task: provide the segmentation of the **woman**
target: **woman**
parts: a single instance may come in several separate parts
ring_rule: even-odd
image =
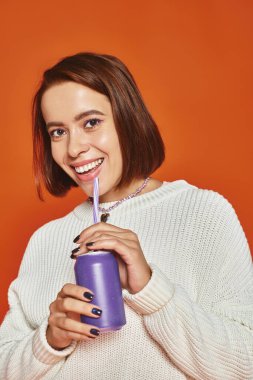
[[[193,379],[253,379],[253,278],[251,257],[243,230],[231,205],[220,195],[212,191],[199,189],[183,180],[164,183],[149,177],[164,161],[164,147],[158,130],[143,101],[134,81],[124,64],[115,57],[90,53],[81,53],[64,59],[46,72],[34,100],[34,163],[38,189],[41,197],[41,179],[51,194],[58,196],[64,195],[72,186],[80,186],[88,196],[92,196],[94,177],[98,176],[100,185],[100,209],[103,222],[92,225],[92,198],[86,201],[64,217],[50,222],[34,233],[28,245],[17,279],[11,284],[9,292],[10,309],[1,327],[1,379]],[[102,311],[99,305],[89,304],[94,295],[92,290],[75,285],[73,265],[76,256],[92,249],[115,250],[118,259],[127,319],[127,324],[117,332],[101,334],[97,326],[80,323],[80,314],[100,318]]]

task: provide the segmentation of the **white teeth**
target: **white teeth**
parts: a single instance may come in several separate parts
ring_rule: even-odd
[[[83,166],[76,167],[74,168],[77,173],[81,174],[86,172],[94,168],[99,165],[103,162],[103,159],[99,159],[95,161],[90,163]]]

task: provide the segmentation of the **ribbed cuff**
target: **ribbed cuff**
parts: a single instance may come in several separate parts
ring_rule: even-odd
[[[35,333],[33,340],[33,352],[36,358],[41,362],[45,364],[52,365],[58,362],[66,357],[71,354],[74,350],[77,344],[77,342],[73,341],[70,346],[60,351],[53,349],[48,343],[46,337],[46,332],[48,324],[47,318],[37,330]]]
[[[139,292],[135,294],[130,294],[127,290],[123,290],[123,295],[124,299],[128,305],[134,309],[138,313],[144,315],[150,314],[155,312],[162,308],[166,304],[170,301],[174,294],[175,289],[173,284],[169,280],[158,267],[153,264],[149,264],[152,271],[152,275],[150,280],[144,288]]]

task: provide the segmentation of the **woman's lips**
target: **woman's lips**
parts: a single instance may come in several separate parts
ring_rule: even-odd
[[[103,161],[103,162],[95,168],[90,171],[86,173],[80,174],[82,173],[77,173],[75,169],[72,166],[72,169],[76,177],[82,182],[86,182],[93,181],[95,177],[97,177],[102,169],[101,167],[102,167],[104,160]]]
[[[75,171],[79,174],[86,174],[92,170],[93,170],[97,167],[103,162],[103,158],[98,158],[100,159],[95,160],[90,163],[83,165],[78,166],[74,166]]]
[[[98,157],[100,158],[95,158],[87,160],[85,160],[78,162],[69,163],[69,166],[71,166],[71,168],[78,168],[95,162],[99,160],[104,160],[104,157]]]

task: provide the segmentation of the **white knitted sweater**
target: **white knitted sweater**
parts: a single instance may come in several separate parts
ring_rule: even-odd
[[[199,379],[204,380],[253,379],[253,274],[251,257],[244,233],[233,208],[224,197],[213,191],[199,189],[182,180],[170,183],[164,182],[160,188],[127,201],[111,212],[110,223],[136,232],[147,260],[152,268],[151,280],[142,291],[133,296],[124,290],[127,324],[117,332],[105,333],[89,343],[74,343],[63,351],[56,351],[48,345],[45,336],[50,305],[65,282],[74,282],[74,261],[70,259],[71,250],[77,246],[72,241],[83,229],[92,224],[92,207],[86,201],[64,217],[50,222],[34,233],[27,247],[17,279],[11,284],[9,292],[10,309],[1,327],[0,334],[0,380],[33,380],[37,379],[78,380],[113,380],[160,380]]]

